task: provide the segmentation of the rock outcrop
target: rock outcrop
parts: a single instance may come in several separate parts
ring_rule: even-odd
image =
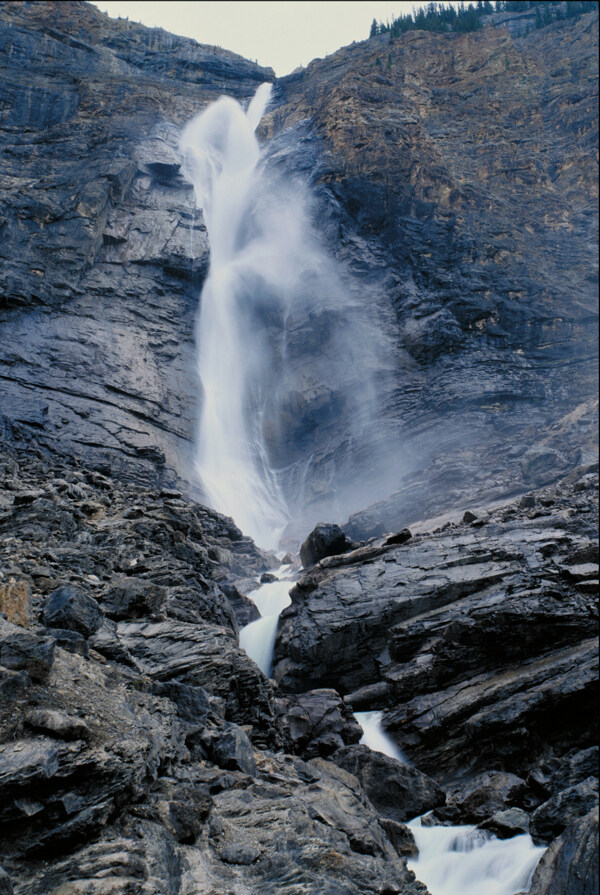
[[[3,444],[0,474],[0,596],[0,850],[5,876],[0,873],[0,885],[17,895],[126,892],[169,893],[195,887],[265,893],[322,892],[324,884],[337,893],[427,893],[406,868],[406,855],[414,853],[409,832],[399,823],[385,825],[353,774],[318,758],[360,738],[360,727],[334,691],[312,694],[294,706],[276,697],[275,687],[237,645],[238,622],[224,590],[265,571],[273,562],[237,530],[232,521],[185,499],[177,492],[145,489],[55,458],[15,453]],[[283,747],[305,753],[308,762],[284,752]],[[302,742],[295,736],[306,715]]]
[[[191,186],[182,178],[176,149],[180,126],[222,93],[248,100],[261,82],[273,79],[273,73],[225,50],[107,16],[88,3],[7,3],[0,4],[1,77],[4,87],[1,120],[2,193],[0,302],[2,403],[0,420],[6,435],[17,440],[32,439],[143,481],[174,483],[178,475],[190,479],[190,455],[196,409],[193,328],[200,286],[208,266],[208,243],[202,212],[195,212]]]
[[[281,688],[296,693],[322,686],[334,686],[352,706],[363,708],[365,687],[372,708],[384,709],[384,726],[401,748],[424,772],[451,776],[461,770],[507,770],[525,777],[543,756],[564,755],[571,749],[595,745],[593,704],[596,697],[598,552],[597,529],[597,473],[581,468],[560,484],[479,514],[469,522],[448,522],[433,530],[417,532],[403,544],[379,540],[342,556],[325,558],[302,576],[291,593],[292,603],[282,614],[273,672]]]
[[[596,105],[598,17],[595,12],[516,37],[501,26],[466,35],[410,32],[391,40],[388,34],[345,48],[276,83],[281,102],[266,118],[267,150],[281,166],[286,162],[294,175],[308,177],[322,200],[321,226],[332,250],[362,285],[373,314],[392,309],[385,328],[395,343],[395,387],[390,394],[381,386],[380,456],[374,451],[370,463],[386,465],[388,497],[370,512],[354,516],[345,532],[358,539],[399,529],[417,519],[541,485],[595,458],[597,325],[596,174],[597,130]],[[313,500],[318,503],[322,477],[315,468]]]

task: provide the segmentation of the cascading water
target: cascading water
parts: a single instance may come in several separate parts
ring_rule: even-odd
[[[363,736],[359,742],[368,746],[371,750],[380,752],[401,762],[408,764],[407,760],[400,750],[389,736],[385,732],[382,726],[382,711],[354,712],[356,719],[363,730]]]
[[[271,87],[266,83],[258,89],[246,112],[234,99],[223,96],[185,126],[180,142],[183,171],[194,186],[196,206],[203,208],[210,244],[210,270],[201,295],[197,329],[198,368],[202,389],[196,466],[209,504],[228,515],[263,548],[276,549],[283,530],[293,520],[297,537],[321,517],[340,520],[376,496],[371,478],[376,456],[383,457],[382,438],[387,426],[376,424],[378,397],[393,368],[394,341],[370,291],[325,250],[323,236],[313,224],[317,213],[321,214],[303,175],[286,175],[274,141],[262,160],[254,131],[268,104]]]
[[[530,836],[525,834],[506,840],[500,840],[473,827],[422,826],[420,818],[409,824],[419,850],[419,857],[407,864],[419,880],[425,883],[432,895],[517,895],[521,895],[529,890],[532,875],[545,848],[534,846]]]
[[[255,353],[244,337],[240,323],[249,291],[255,290],[256,265],[263,248],[258,235],[255,239],[247,230],[252,211],[251,192],[259,156],[258,144],[254,133],[270,99],[271,85],[263,84],[258,89],[246,112],[231,98],[223,96],[190,122],[183,131],[180,146],[186,174],[194,185],[196,204],[203,209],[209,237],[211,256],[209,273],[202,292],[197,330],[198,368],[203,394],[196,465],[209,501],[215,509],[233,516],[237,524],[262,547],[274,549],[289,518],[284,498],[269,465],[260,420],[249,416],[248,408],[257,405],[260,395],[253,393]]]
[[[294,583],[295,579],[288,566],[282,566],[277,573],[279,580],[264,584],[255,591],[251,591],[248,595],[258,608],[261,618],[244,627],[240,633],[240,645],[268,677],[270,673],[279,617],[284,608],[290,604],[289,592]]]

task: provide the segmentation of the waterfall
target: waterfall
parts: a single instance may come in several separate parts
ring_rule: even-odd
[[[261,346],[252,344],[243,322],[247,304],[251,304],[262,287],[256,264],[264,252],[261,235],[252,230],[252,190],[258,175],[259,148],[254,132],[269,103],[271,84],[263,84],[258,89],[246,112],[233,98],[222,97],[188,123],[179,142],[185,173],[194,185],[196,205],[203,209],[210,245],[210,269],[201,294],[197,329],[198,371],[203,393],[196,464],[208,501],[216,509],[233,517],[240,528],[265,549],[275,549],[289,517],[285,501],[268,461],[260,418],[261,380],[256,374]]]
[[[385,732],[382,725],[382,718],[383,712],[379,711],[366,711],[364,712],[355,712],[354,715],[357,721],[363,730],[363,734],[360,743],[368,746],[371,750],[380,752],[405,764],[409,763],[406,758],[390,737]]]
[[[507,840],[500,840],[472,826],[422,826],[420,818],[409,824],[419,850],[419,857],[407,865],[426,886],[433,895],[521,895],[529,890],[533,873],[545,848],[534,846],[529,834],[519,835]]]
[[[280,580],[264,584],[256,590],[249,592],[248,597],[255,603],[262,617],[246,626],[240,631],[240,645],[268,677],[270,673],[279,617],[284,608],[290,604],[289,592],[295,581],[295,577],[291,574],[289,566],[282,566],[276,573]]]

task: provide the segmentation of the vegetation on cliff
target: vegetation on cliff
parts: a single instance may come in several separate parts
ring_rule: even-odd
[[[469,3],[467,7],[463,2],[458,5],[431,2],[425,7],[414,9],[412,13],[397,17],[392,16],[392,21],[379,22],[374,18],[372,22],[369,37],[387,33],[394,37],[407,31],[416,30],[435,32],[454,32],[465,33],[475,31],[482,27],[482,17],[491,15],[494,13],[536,11],[535,28],[542,27],[560,19],[575,17],[598,8],[598,0],[568,0],[564,3],[550,3],[543,0],[498,0],[493,4],[487,0],[478,0],[477,4]]]

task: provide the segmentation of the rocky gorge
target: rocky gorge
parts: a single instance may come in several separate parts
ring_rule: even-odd
[[[117,893],[427,894],[419,878],[416,816],[435,829],[468,823],[483,842],[530,835],[542,855],[530,885],[531,895],[591,895],[598,887],[597,575],[597,11],[521,35],[496,26],[470,35],[410,32],[390,42],[384,34],[354,45],[285,78],[225,50],[106,16],[87,3],[1,3],[2,55],[0,309],[0,542],[0,892],[63,895]],[[239,646],[240,630],[259,615],[249,593],[276,573],[281,559],[261,549],[230,518],[209,508],[193,467],[199,404],[194,339],[198,295],[210,269],[207,224],[182,165],[178,138],[188,119],[223,94],[247,104],[263,81],[273,82],[271,103],[258,128],[264,169],[309,191],[308,212],[352,302],[346,321],[370,320],[359,330],[376,359],[370,391],[361,391],[362,366],[331,378],[317,361],[336,341],[343,319],[325,300],[280,320],[266,300],[255,317],[274,345],[286,331],[287,360],[282,397],[265,409],[265,443],[291,513],[284,543],[298,578],[280,620],[270,677]],[[399,761],[365,746],[354,712],[373,711],[406,760]]]

